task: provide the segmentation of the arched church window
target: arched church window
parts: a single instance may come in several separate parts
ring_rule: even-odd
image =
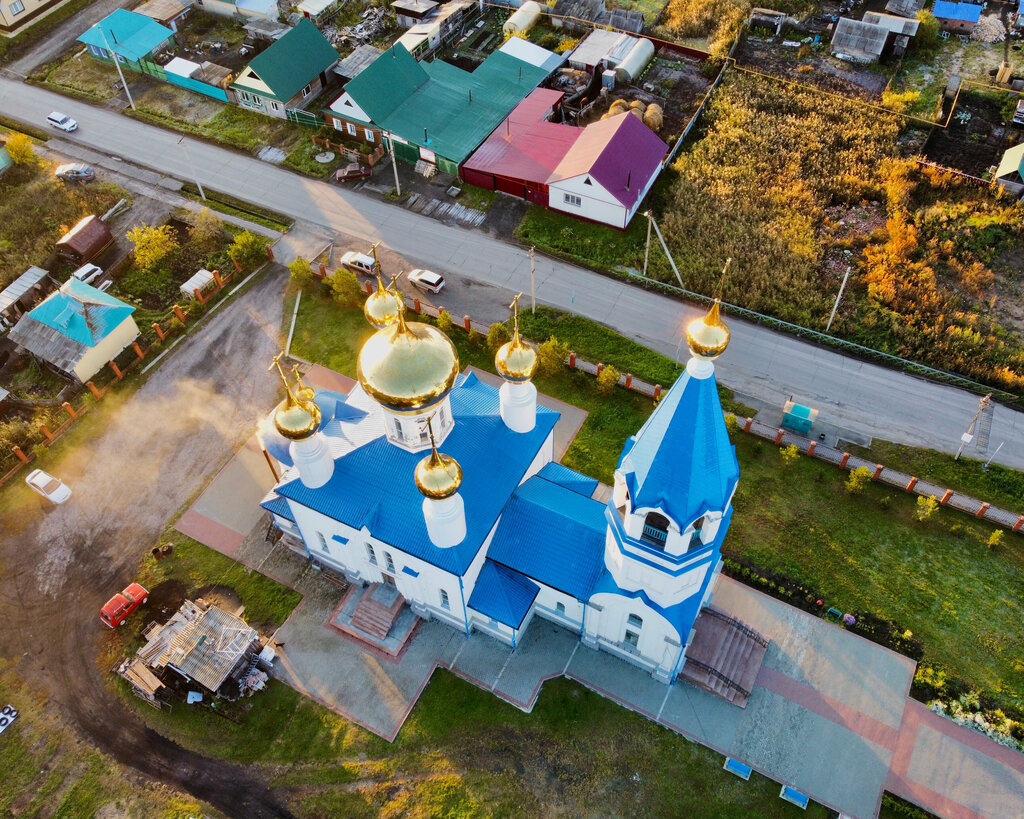
[[[693,525],[693,533],[690,541],[689,548],[699,547],[702,543],[701,538],[701,531],[705,521],[705,516],[702,516],[696,520]]]
[[[666,517],[656,512],[649,512],[645,518],[641,540],[656,546],[657,548],[664,549],[666,544],[669,521]]]

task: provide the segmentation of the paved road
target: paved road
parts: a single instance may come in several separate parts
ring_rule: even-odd
[[[738,392],[780,406],[788,396],[820,410],[822,419],[853,432],[954,453],[977,407],[977,396],[855,360],[732,318],[733,341],[727,354],[717,363],[720,380]],[[392,205],[302,177],[244,155],[190,140],[188,150],[203,183],[324,228],[326,236],[340,234],[367,242],[379,240],[401,258],[388,260],[403,267],[422,266],[437,269],[454,279],[445,303],[453,313],[462,312],[458,291],[472,284],[529,292],[529,262],[521,248],[478,231],[450,227]],[[696,309],[568,264],[537,257],[537,301],[586,315],[670,356],[676,355],[682,326],[698,313]],[[39,125],[53,107],[68,112],[82,127],[68,139],[184,180],[193,177],[177,135],[29,86],[0,78],[0,112]],[[1024,469],[1024,415],[1001,406],[995,409],[989,453],[968,449],[967,455],[985,457],[1005,441],[994,461]],[[494,299],[492,316],[473,315],[486,321],[499,314],[501,302]]]

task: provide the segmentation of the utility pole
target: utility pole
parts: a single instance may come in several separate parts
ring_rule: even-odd
[[[845,289],[852,268],[848,266],[844,275],[839,292],[837,296],[829,319],[825,329],[825,333],[828,333],[832,322],[836,313]]]
[[[993,459],[998,453],[1001,449],[1005,443],[1003,440],[999,445],[995,451],[985,463],[982,467],[983,470],[987,471]]]
[[[188,151],[184,135],[178,139],[178,144],[182,146],[186,159],[190,167],[191,171],[199,192],[203,201],[207,199],[199,178],[196,171],[194,164]]]
[[[980,399],[978,408],[967,430],[961,437],[961,443],[955,456],[954,460],[958,460],[966,444],[973,440],[973,432],[977,421],[981,413],[989,406],[992,393],[989,393]]]
[[[401,197],[401,191],[399,177],[397,167],[397,163],[394,146],[394,134],[392,133],[387,135],[391,156],[394,175],[395,180],[396,196]]]
[[[531,313],[535,314],[536,309],[535,288],[535,247],[531,245],[529,256],[530,254],[530,266],[531,288]]]
[[[645,253],[643,271],[643,275],[646,279],[648,266],[649,252],[651,238],[652,214],[649,210],[644,212],[644,216],[646,216],[648,223],[645,248]]]
[[[106,49],[111,56],[118,73],[130,105],[133,110],[137,110],[124,76],[116,53],[111,48],[106,33],[99,23],[95,23],[93,27],[99,30],[103,39]]]

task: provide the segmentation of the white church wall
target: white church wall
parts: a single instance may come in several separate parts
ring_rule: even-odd
[[[651,669],[660,668],[667,674],[674,669],[682,649],[680,637],[673,626],[661,615],[641,600],[608,593],[600,593],[591,599],[586,621],[586,634],[599,643],[601,647],[630,661]]]
[[[578,600],[572,596],[539,583],[540,589],[533,606],[538,616],[542,617],[577,632],[582,628],[584,605]]]

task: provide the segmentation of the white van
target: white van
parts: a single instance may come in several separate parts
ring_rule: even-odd
[[[57,129],[68,132],[75,131],[78,127],[77,122],[65,114],[56,111],[50,113],[47,118],[48,124]]]
[[[72,277],[86,284],[90,284],[103,274],[103,269],[93,263],[87,263],[76,270],[72,273]]]
[[[342,255],[340,261],[341,265],[353,272],[360,274],[371,276],[377,275],[378,272],[374,258],[365,254],[349,251]]]

